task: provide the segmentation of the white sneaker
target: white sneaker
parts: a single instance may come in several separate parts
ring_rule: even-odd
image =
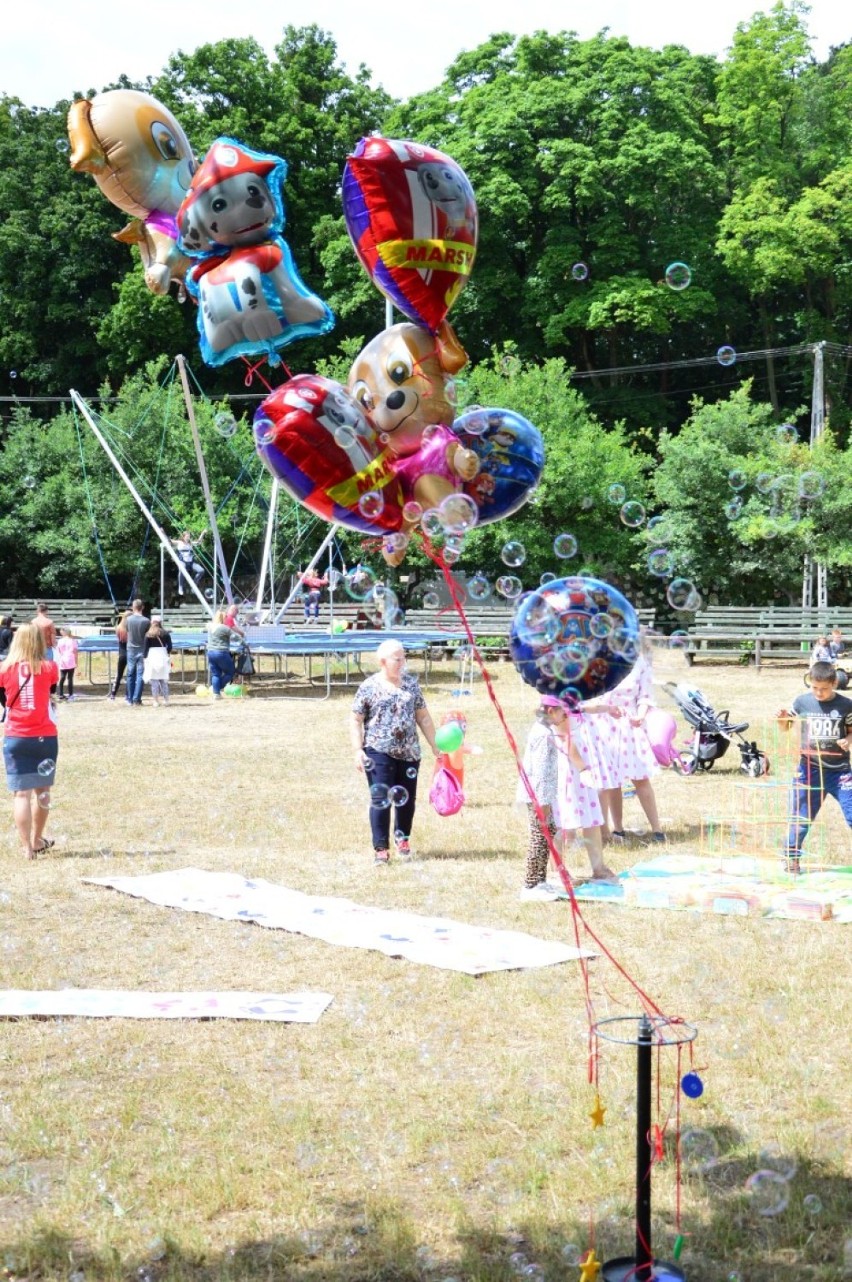
[[[564,892],[546,882],[542,882],[533,887],[522,887],[519,898],[521,902],[552,902],[565,897]]]

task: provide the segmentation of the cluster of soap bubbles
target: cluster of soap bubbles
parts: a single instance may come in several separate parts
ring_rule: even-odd
[[[409,791],[401,785],[390,786],[379,783],[371,784],[369,791],[371,808],[381,810],[393,807],[403,807],[409,799]]]
[[[761,531],[764,537],[773,538],[780,531],[776,520],[781,517],[796,520],[801,514],[801,503],[813,503],[825,493],[826,481],[822,473],[811,469],[802,473],[784,472],[777,474],[764,470],[754,475],[753,484],[755,492],[770,501],[770,511]],[[724,503],[723,510],[728,521],[737,521],[743,513],[745,504],[745,492],[750,478],[742,468],[732,468],[727,475],[728,485],[733,493],[731,498]],[[780,445],[790,447],[798,442],[798,431],[792,423],[784,423],[776,429],[775,436]]]

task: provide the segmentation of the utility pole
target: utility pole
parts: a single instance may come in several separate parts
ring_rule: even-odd
[[[818,610],[828,610],[828,590],[827,567],[823,561],[814,562],[807,552],[804,558],[802,600],[803,611],[816,604]],[[813,345],[814,364],[810,432],[810,444],[812,448],[823,434],[825,426],[824,361],[824,341]],[[814,604],[814,568],[816,572],[816,601]]]

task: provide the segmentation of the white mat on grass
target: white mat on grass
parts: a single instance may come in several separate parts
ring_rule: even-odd
[[[277,993],[232,991],[220,992],[156,992],[121,990],[67,989],[38,991],[20,990],[0,991],[0,1018],[54,1016],[111,1017],[145,1019],[209,1019],[218,1018],[290,1022],[315,1023],[333,1000],[332,995],[320,992]]]
[[[541,967],[595,955],[563,943],[539,939],[526,933],[480,927],[411,912],[365,906],[339,898],[309,895],[260,879],[249,879],[235,873],[220,873],[189,868],[149,875],[84,879],[162,905],[299,933],[339,945],[370,949],[424,964],[474,975],[501,970]]]

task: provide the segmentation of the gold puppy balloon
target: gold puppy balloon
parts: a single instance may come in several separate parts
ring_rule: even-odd
[[[105,196],[134,220],[113,236],[122,242],[139,246],[148,288],[156,294],[166,294],[173,280],[181,282],[190,262],[177,248],[176,214],[188,190],[196,164],[189,141],[174,115],[152,96],[137,90],[109,90],[90,99],[75,101],[68,114],[68,132],[72,150],[69,164],[77,172],[89,172]]]

